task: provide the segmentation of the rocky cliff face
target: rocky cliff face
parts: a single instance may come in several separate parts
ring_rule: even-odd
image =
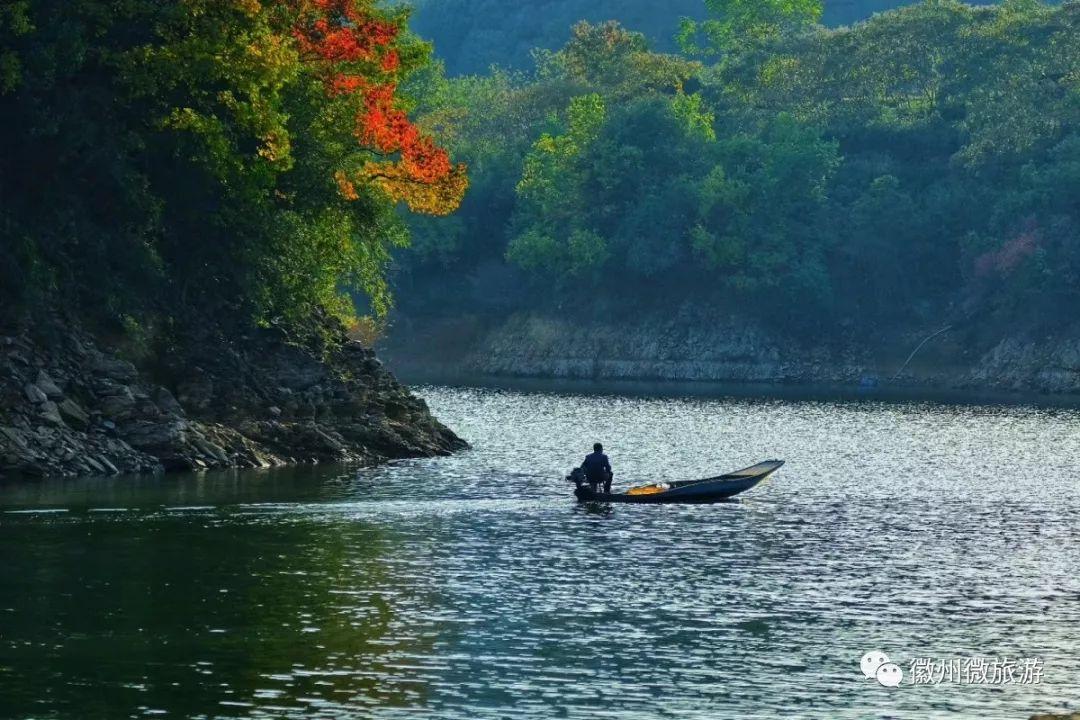
[[[592,323],[582,324],[555,318],[517,317],[499,326],[485,338],[485,347],[471,356],[469,365],[477,371],[495,375],[542,376],[565,378],[787,383],[826,379],[836,382],[859,381],[861,365],[821,349],[806,353],[790,354],[781,341],[758,326],[723,316],[708,318],[685,312],[673,317],[641,317],[629,325]]]
[[[235,467],[256,468],[303,462],[353,462],[369,464],[393,458],[443,455],[467,445],[431,416],[424,402],[398,383],[367,348],[348,340],[340,329],[327,324],[319,346],[299,344],[277,329],[258,330],[234,338],[205,329],[195,331],[164,353],[156,379],[102,347],[93,337],[69,322],[53,319],[0,333],[0,476],[81,475]]]
[[[614,321],[584,320],[551,315],[523,314],[499,321],[470,325],[460,320],[402,321],[383,352],[392,365],[412,374],[498,377],[744,383],[857,387],[869,384],[922,389],[1080,394],[1080,332],[1057,338],[1043,338],[1003,332],[1001,338],[973,338],[970,329],[959,328],[932,338],[905,366],[908,357],[935,328],[899,332],[874,340],[856,340],[823,342],[782,336],[758,323],[728,312],[685,306],[675,312],[643,314]]]

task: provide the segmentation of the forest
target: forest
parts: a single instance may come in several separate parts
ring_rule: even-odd
[[[409,312],[506,312],[540,307],[674,307],[682,300],[719,303],[793,329],[879,328],[885,325],[932,326],[986,315],[1035,327],[1059,327],[1080,305],[1080,2],[1055,6],[1032,0],[1010,0],[988,8],[935,0],[876,15],[866,22],[830,30],[821,24],[823,5],[816,0],[706,0],[706,19],[681,21],[678,53],[656,52],[645,37],[612,22],[576,24],[560,51],[535,53],[535,68],[449,78],[436,68],[419,75],[419,121],[471,168],[472,189],[453,217],[413,219],[413,248],[402,253],[396,282]]]
[[[631,30],[644,33],[655,50],[676,51],[675,26],[681,17],[702,20],[708,16],[703,0],[539,0],[523,3],[506,0],[412,0],[416,11],[413,24],[418,33],[434,42],[439,57],[451,75],[486,73],[492,65],[526,70],[532,67],[532,56],[535,49],[554,50],[566,43],[568,28],[580,21],[599,22],[614,20]],[[824,0],[822,22],[831,27],[851,24],[869,18],[872,14],[911,4],[917,0]],[[982,0],[973,4],[987,4],[993,0]]]
[[[521,70],[531,69],[535,49],[553,50],[565,44],[570,28],[579,21],[600,22],[615,20],[628,28],[645,33],[655,48],[667,51],[675,51],[675,26],[681,16],[704,20],[705,8],[702,0],[670,0],[660,3],[643,0],[541,0],[521,3],[502,0],[417,0],[415,6],[414,27],[419,34],[433,41],[438,55],[451,75],[486,73],[492,65]]]
[[[408,233],[397,206],[421,213],[443,215],[457,208],[468,182],[466,169],[408,118],[412,103],[397,87],[430,61],[430,46],[407,31],[407,11],[367,0],[187,0],[180,2],[81,0],[21,0],[0,5],[0,111],[5,129],[0,141],[0,308],[8,312],[60,304],[110,328],[135,331],[188,314],[198,317],[303,324],[318,310],[355,322],[352,290],[364,293],[366,308],[381,314],[390,304],[385,277],[391,248],[407,244]]]
[[[536,49],[527,71],[506,65],[470,75],[454,75],[410,25],[409,8],[367,0],[19,1],[0,6],[0,108],[7,130],[0,139],[0,288],[6,312],[57,302],[130,330],[193,308],[204,315],[301,324],[316,310],[380,325],[395,301],[405,313],[509,312],[567,302],[578,307],[672,306],[686,300],[732,306],[766,320],[803,329],[935,324],[990,313],[1010,322],[1053,326],[1080,306],[1080,2],[1009,0],[991,7],[927,0],[849,26],[827,27],[821,0],[704,0],[697,15],[671,16],[667,51],[615,21],[575,22],[559,50]],[[478,56],[498,48],[463,46]]]

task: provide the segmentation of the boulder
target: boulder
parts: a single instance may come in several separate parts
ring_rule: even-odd
[[[249,456],[250,459],[255,467],[264,469],[272,467],[273,464],[257,452],[252,451]]]
[[[131,363],[112,356],[102,354],[97,357],[91,365],[91,371],[117,382],[127,384],[135,381],[138,374],[135,366]]]
[[[154,392],[153,399],[156,404],[164,414],[174,417],[181,418],[185,415],[183,407],[181,405],[169,390],[164,387],[158,386]]]
[[[225,451],[217,445],[201,437],[193,437],[192,442],[199,450],[204,455],[210,457],[223,464],[229,463],[229,458]]]
[[[66,425],[59,411],[57,404],[51,401],[46,401],[40,405],[40,410],[39,417],[50,425],[57,427],[65,427]]]
[[[47,401],[48,397],[45,392],[36,385],[32,383],[27,383],[24,388],[25,395],[29,401],[35,404],[40,404]]]
[[[28,450],[28,444],[23,432],[15,428],[0,426],[0,445],[5,438],[11,445],[20,450],[24,451]]]
[[[97,461],[109,474],[116,475],[120,472],[116,466],[106,457],[102,455],[97,456]]]
[[[85,431],[89,426],[90,422],[90,418],[80,405],[73,400],[69,398],[64,400],[57,405],[59,413],[67,424],[76,429]]]
[[[111,387],[112,393],[102,398],[99,404],[100,411],[107,417],[120,421],[130,418],[134,415],[136,408],[136,401],[130,389],[124,385],[115,385]]]
[[[59,400],[64,397],[64,393],[60,388],[53,380],[45,370],[41,370],[38,374],[35,384],[50,400]]]
[[[175,420],[167,422],[153,422],[141,420],[122,427],[120,434],[123,439],[134,448],[145,451],[158,456],[172,454],[188,446],[188,423],[181,420]]]

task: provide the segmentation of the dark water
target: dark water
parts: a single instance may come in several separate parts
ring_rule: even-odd
[[[1080,709],[1080,414],[1076,410],[733,400],[592,397],[428,388],[424,392],[435,411],[474,443],[475,450],[450,459],[412,462],[361,472],[332,469],[0,486],[0,717],[349,718],[869,718],[1024,718],[1036,711]],[[597,437],[606,440],[620,481],[704,476],[777,456],[788,466],[738,503],[704,507],[576,507],[559,478]],[[862,678],[858,660],[868,650],[883,650],[906,669],[911,658],[1017,657],[1043,660],[1043,681],[1038,685],[884,687]]]

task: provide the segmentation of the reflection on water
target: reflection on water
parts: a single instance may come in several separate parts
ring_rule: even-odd
[[[179,477],[70,481],[0,487],[0,717],[367,718],[652,717],[1015,718],[1044,710],[1080,709],[1080,560],[1074,550],[1080,535],[1080,413],[1071,410],[767,401],[573,396],[428,388],[432,408],[476,446],[455,458],[407,462],[360,472],[326,468]],[[711,475],[775,456],[789,461],[780,474],[736,503],[704,507],[576,506],[561,477],[598,438],[606,443],[616,466],[616,484]],[[882,649],[905,666],[913,657],[1038,656],[1046,663],[1043,685],[883,688],[862,679],[858,659],[870,649]]]

